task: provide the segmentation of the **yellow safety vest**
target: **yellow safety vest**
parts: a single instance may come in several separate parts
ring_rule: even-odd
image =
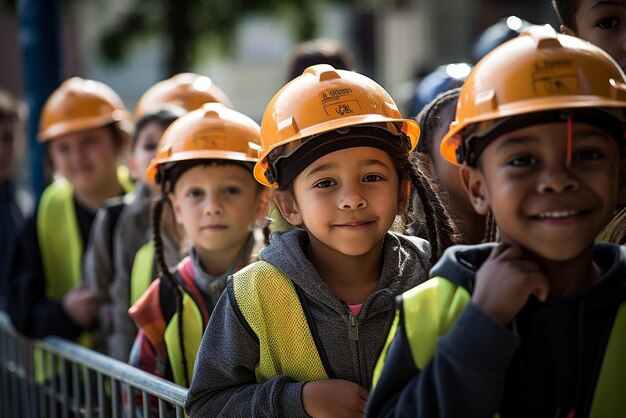
[[[436,277],[402,294],[403,324],[414,365],[421,371],[434,356],[438,339],[449,332],[471,298],[470,293],[464,288],[453,283],[442,277]],[[626,384],[626,307],[626,301],[619,308],[606,349],[591,408],[590,418],[622,416],[626,410],[626,397],[623,392]],[[388,349],[394,337],[400,322],[401,313],[397,311],[385,345],[374,372],[373,388],[380,377]],[[412,322],[419,317],[419,324]]]
[[[236,304],[246,321],[259,339],[260,351],[259,362],[255,369],[256,381],[260,383],[279,375],[286,375],[297,381],[311,381],[328,379],[328,374],[324,367],[298,296],[293,283],[286,275],[270,263],[259,261],[248,266],[233,275],[232,282]]]
[[[190,258],[186,257],[177,265],[176,274],[179,284],[179,289],[183,295],[182,317],[185,354],[187,365],[187,375],[191,378],[195,361],[205,328],[210,314],[207,309],[201,307],[203,303],[201,291],[196,287],[194,282],[192,262]],[[186,382],[183,368],[182,353],[179,336],[179,313],[175,312],[165,328],[164,337],[168,357],[173,375],[174,382],[181,386],[187,386],[191,382]],[[161,281],[160,286],[168,286],[167,282]],[[170,303],[174,300],[167,300],[160,303]]]
[[[37,214],[37,231],[38,243],[41,255],[45,280],[45,294],[46,298],[57,302],[61,301],[65,294],[82,283],[81,265],[84,248],[74,205],[73,188],[67,180],[62,178],[54,182],[45,189],[40,201]],[[53,375],[52,364],[44,359],[43,352],[35,349],[34,353],[35,363],[35,382],[42,382]],[[118,172],[118,178],[126,193],[131,191],[133,187],[127,167],[119,167]],[[90,334],[84,332],[76,341],[83,346],[90,347],[92,343],[92,338]]]
[[[184,293],[183,300],[183,321],[184,331],[183,335],[187,365],[187,374],[190,378],[193,374],[193,369],[198,350],[201,342],[205,327],[201,311],[196,302],[189,294]],[[166,328],[164,338],[172,371],[174,382],[181,386],[186,386],[179,337],[179,313],[175,313]]]
[[[155,255],[154,241],[150,240],[139,249],[135,255],[132,266],[130,280],[130,307],[145,293],[154,279],[153,274],[154,257]]]

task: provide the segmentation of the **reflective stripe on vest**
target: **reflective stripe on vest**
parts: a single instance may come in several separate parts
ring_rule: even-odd
[[[414,364],[420,371],[434,355],[438,338],[449,332],[471,298],[467,290],[441,277],[436,277],[402,295],[403,317],[405,321],[404,327]],[[626,362],[624,358],[626,351],[626,301],[619,306],[607,345],[595,390],[589,417],[596,418],[614,416],[621,416],[626,409],[626,397],[623,393],[623,389],[626,385]],[[412,318],[420,318],[419,327],[412,323]]]
[[[414,363],[419,370],[423,369],[435,353],[438,338],[449,332],[471,298],[470,294],[465,288],[458,286],[443,278],[436,277],[402,294],[404,318],[429,318],[420,322],[418,327],[405,325],[405,330]]]
[[[60,301],[67,292],[82,283],[81,263],[84,248],[75,209],[72,185],[65,179],[59,179],[45,189],[40,201],[37,216],[37,232],[46,285],[46,298],[55,301]],[[118,167],[118,179],[125,192],[132,191],[132,185],[127,167]]]
[[[447,280],[439,278],[433,278],[416,287],[409,290],[402,295],[403,318],[424,318],[420,322],[419,327],[411,327],[406,323],[404,328],[406,333],[413,362],[419,370],[423,369],[428,361],[434,356],[437,340],[441,336],[447,333],[452,327],[470,299],[470,294],[463,288],[455,285]],[[372,390],[376,385],[382,372],[387,352],[397,330],[401,315],[397,311],[383,349],[374,370]],[[419,344],[414,343],[419,340]]]
[[[81,264],[83,252],[83,244],[76,215],[72,187],[66,179],[59,179],[45,189],[40,202],[37,215],[37,232],[45,279],[45,288],[46,298],[58,302],[71,289],[81,284]]]
[[[153,281],[153,270],[155,250],[154,247],[154,243],[151,239],[139,249],[135,255],[132,266],[130,280],[130,306],[132,306],[145,292]]]
[[[134,191],[134,184],[129,171],[128,167],[122,165],[117,167],[117,177],[120,184],[125,194],[130,193]]]
[[[187,364],[187,375],[191,378],[195,361],[206,325],[210,314],[205,306],[198,304],[203,304],[202,293],[195,285],[193,264],[190,257],[185,257],[177,266],[177,278],[180,282],[179,289],[183,294],[182,320],[183,326],[183,335],[185,351],[185,357]],[[164,339],[173,376],[174,382],[181,386],[188,386],[191,382],[185,382],[185,377],[183,367],[182,353],[179,336],[179,313],[175,312],[166,327],[164,334]],[[163,281],[160,285],[167,285]]]
[[[47,298],[58,303],[68,291],[82,283],[81,265],[83,252],[83,244],[75,209],[72,186],[66,179],[59,179],[45,189],[42,195],[37,214],[37,233],[45,280],[45,294]],[[53,376],[53,367],[49,357],[45,357],[43,352],[36,348],[33,353],[34,358],[35,382],[40,383]],[[91,347],[92,343],[91,335],[83,332],[76,341],[86,347]]]
[[[37,212],[37,234],[45,281],[45,294],[47,299],[57,302],[61,301],[65,294],[82,283],[82,259],[84,248],[76,214],[72,185],[65,179],[61,178],[47,187],[42,195]],[[44,358],[43,354],[38,348],[33,352],[35,365],[35,380],[39,383],[44,381],[51,377],[53,373],[51,363]],[[118,167],[118,179],[125,192],[130,192],[133,188],[127,167]],[[76,342],[86,347],[92,347],[92,336],[88,333],[83,333],[77,338]]]
[[[245,320],[259,339],[260,351],[260,358],[255,370],[257,382],[261,383],[279,375],[286,375],[297,381],[328,380],[328,375],[324,367],[315,343],[299,298],[291,280],[277,268],[266,262],[260,261],[250,265],[233,275],[232,283],[236,303]]]
[[[182,316],[184,330],[183,334],[188,376],[191,378],[195,361],[205,328],[201,312],[195,300],[186,293],[184,293],[183,300]],[[175,313],[166,328],[164,338],[173,375],[174,382],[181,386],[186,386],[179,336],[179,313]]]
[[[623,415],[626,410],[626,396],[624,396],[624,389],[626,386],[626,363],[625,359],[626,349],[626,302],[623,302],[618,310],[606,348],[591,407],[590,418],[614,417]]]

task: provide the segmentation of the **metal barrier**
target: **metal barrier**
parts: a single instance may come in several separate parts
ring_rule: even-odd
[[[57,418],[78,417],[118,418],[138,416],[145,418],[156,416],[181,418],[185,416],[183,407],[187,393],[187,389],[121,362],[58,337],[48,337],[40,341],[23,338],[13,328],[7,315],[0,310],[0,418],[29,417]],[[41,384],[35,383],[33,368],[33,347],[41,348],[59,368],[58,377]]]

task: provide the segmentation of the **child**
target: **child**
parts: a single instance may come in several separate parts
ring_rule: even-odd
[[[348,49],[346,49],[338,40],[319,38],[300,43],[293,49],[288,59],[287,72],[287,81],[290,81],[300,75],[307,68],[313,65],[320,64],[328,64],[337,69],[350,70],[354,70],[355,64],[354,58]]]
[[[20,186],[17,180],[16,160],[21,156],[20,150],[23,149],[22,122],[18,103],[14,98],[4,91],[0,90],[0,234],[3,238],[0,242],[0,310],[6,311],[8,299],[8,283],[6,279],[7,269],[13,243],[24,220],[24,199],[19,197],[28,195]]]
[[[136,253],[149,239],[149,212],[151,197],[155,192],[146,180],[145,172],[156,152],[157,145],[164,130],[175,120],[184,114],[184,109],[176,107],[163,107],[161,110],[143,115],[137,122],[131,145],[131,154],[128,159],[128,166],[135,183],[134,193],[108,201],[106,205],[99,210],[92,228],[91,239],[87,248],[83,268],[86,286],[95,293],[101,304],[98,315],[98,326],[94,333],[94,337],[110,356],[122,361],[127,361],[137,330],[128,314],[130,285],[130,273]],[[169,261],[174,264],[180,260],[174,240],[167,240],[172,256]],[[150,271],[146,273],[152,275],[152,263],[150,263]]]
[[[193,73],[179,73],[150,87],[142,96],[135,109],[135,116],[140,117],[148,113],[150,109],[155,110],[168,106],[182,107],[187,112],[197,109],[206,103],[212,102],[220,103],[227,107],[232,108],[231,101],[221,89],[208,77]],[[154,254],[154,246],[152,241],[146,237],[147,242],[139,249],[132,248],[125,252],[131,255],[130,265],[125,262],[121,277],[120,286],[129,288],[131,305],[145,292],[156,275],[157,271]],[[165,253],[169,265],[176,264],[186,252],[185,247],[181,241],[184,234],[180,227],[176,225],[169,205],[165,205],[163,209],[162,229],[164,242],[169,248]],[[128,313],[128,299],[126,295],[122,295],[119,305],[120,318],[124,318],[124,328],[130,326],[131,320],[120,312]],[[138,167],[139,176],[145,179],[145,168]],[[155,155],[153,150],[151,154],[151,158]],[[129,287],[124,286],[130,281]]]
[[[422,281],[430,264],[454,238],[454,229],[426,179],[408,158],[418,139],[419,128],[415,121],[402,119],[391,97],[375,82],[357,73],[335,69],[328,65],[315,65],[278,91],[266,109],[262,122],[262,150],[255,168],[255,178],[263,184],[277,188],[275,201],[286,221],[300,229],[272,235],[271,245],[260,253],[260,261],[239,272],[227,281],[227,289],[218,304],[202,341],[186,406],[191,416],[252,416],[262,413],[268,416],[355,416],[363,414],[373,367],[394,296]],[[424,204],[430,244],[421,239],[388,232],[397,216],[403,213],[408,204],[411,184]]]
[[[448,208],[452,217],[456,222],[463,235],[465,244],[477,244],[485,240],[485,229],[486,217],[477,213],[471,204],[460,178],[459,168],[442,158],[439,152],[441,141],[454,117],[460,89],[453,89],[439,95],[431,102],[425,106],[417,116],[416,120],[422,129],[421,136],[417,149],[420,164],[437,185],[444,189],[447,194]],[[487,241],[493,241],[495,237],[487,237]]]
[[[434,278],[399,297],[396,319],[375,373],[375,388],[368,407],[368,416],[467,417],[549,417],[623,417],[626,399],[622,394],[626,379],[623,357],[626,325],[626,249],[610,244],[594,244],[595,237],[609,221],[618,196],[618,179],[625,151],[624,129],[626,102],[626,81],[617,63],[597,47],[570,36],[556,34],[549,26],[532,28],[493,51],[477,65],[461,91],[456,119],[442,142],[441,152],[446,160],[462,164],[462,177],[476,211],[484,214],[491,209],[500,230],[503,243],[451,248],[429,274]]]
[[[39,140],[45,142],[50,157],[55,168],[62,177],[44,191],[34,216],[27,220],[18,237],[9,267],[10,292],[9,313],[16,328],[25,335],[34,338],[56,335],[90,346],[90,337],[83,332],[90,330],[96,318],[98,302],[94,294],[83,286],[81,271],[84,244],[88,242],[90,228],[97,210],[106,199],[123,194],[133,188],[130,179],[116,168],[127,143],[130,130],[130,117],[121,100],[113,90],[99,82],[75,77],[64,82],[48,99],[42,111]],[[43,371],[36,365],[37,373]]]
[[[102,304],[99,313],[98,338],[106,339],[107,354],[121,361],[128,361],[130,350],[137,334],[135,323],[128,314],[128,309],[147,289],[157,273],[154,257],[154,247],[150,238],[149,223],[150,206],[153,195],[158,194],[159,189],[147,180],[145,173],[155,153],[162,133],[175,119],[207,102],[220,102],[230,106],[230,101],[222,91],[207,77],[192,73],[181,73],[153,85],[142,95],[135,109],[135,115],[138,119],[128,166],[137,184],[135,193],[112,202],[99,214],[94,223],[94,235],[101,238],[90,243],[85,259],[85,277],[90,288],[94,290]],[[175,224],[170,208],[166,206],[163,216],[163,236],[167,264],[176,265],[181,259],[181,234]],[[111,240],[104,238],[111,235],[110,220],[116,215],[119,219]]]
[[[622,0],[613,1],[593,0],[552,0],[552,4],[561,22],[561,33],[576,36],[593,43],[607,52],[614,58],[624,71],[626,71],[626,3]]]
[[[263,237],[255,233],[254,224],[263,220],[267,209],[267,194],[264,188],[255,182],[252,171],[260,141],[260,127],[251,119],[218,103],[209,103],[177,120],[163,134],[155,157],[147,171],[148,180],[160,186],[162,195],[153,208],[153,237],[157,260],[162,277],[154,281],[146,292],[128,311],[140,330],[131,352],[130,363],[140,368],[184,386],[189,386],[195,358],[205,326],[225,285],[226,277],[251,262],[263,244]],[[165,263],[160,221],[164,203],[169,198],[176,218],[192,242],[190,254],[172,272]]]
[[[579,0],[575,1],[569,0],[552,0],[552,4],[562,24],[560,29],[562,33],[576,36],[593,43],[611,55],[621,67],[626,72],[626,2],[622,1]],[[618,243],[623,242],[623,234],[614,230],[626,216],[626,192],[619,195],[615,218],[600,235],[597,240]]]
[[[184,108],[188,111],[195,110],[205,103],[212,102],[221,103],[232,109],[231,101],[223,91],[213,82],[211,78],[194,73],[186,72],[188,73],[179,73],[165,80],[163,80],[151,86],[142,96],[138,102],[135,109],[135,115],[138,119],[145,114],[157,111],[164,105],[172,105]]]

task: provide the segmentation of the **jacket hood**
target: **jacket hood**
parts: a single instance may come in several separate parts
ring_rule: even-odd
[[[301,230],[293,230],[285,232],[273,232],[270,238],[270,245],[259,253],[259,259],[271,263],[289,277],[311,298],[316,299],[340,313],[345,313],[347,307],[333,293],[306,256],[304,250],[309,244],[308,232]],[[385,235],[383,247],[383,265],[377,290],[368,297],[362,309],[366,311],[375,299],[375,295],[382,293],[389,294],[390,302],[394,295],[417,285],[426,279],[429,266],[430,252],[430,244],[421,238],[409,237],[389,232]]]
[[[626,247],[605,243],[596,243],[594,247],[594,261],[601,270],[601,275],[598,281],[580,294],[571,296],[584,298],[587,308],[611,306],[626,300],[626,283],[623,279],[626,275]],[[452,282],[467,289],[471,293],[473,292],[476,272],[488,257],[497,244],[490,243],[470,246],[464,245],[453,246],[447,249],[441,258],[430,271],[429,277],[443,277]]]

